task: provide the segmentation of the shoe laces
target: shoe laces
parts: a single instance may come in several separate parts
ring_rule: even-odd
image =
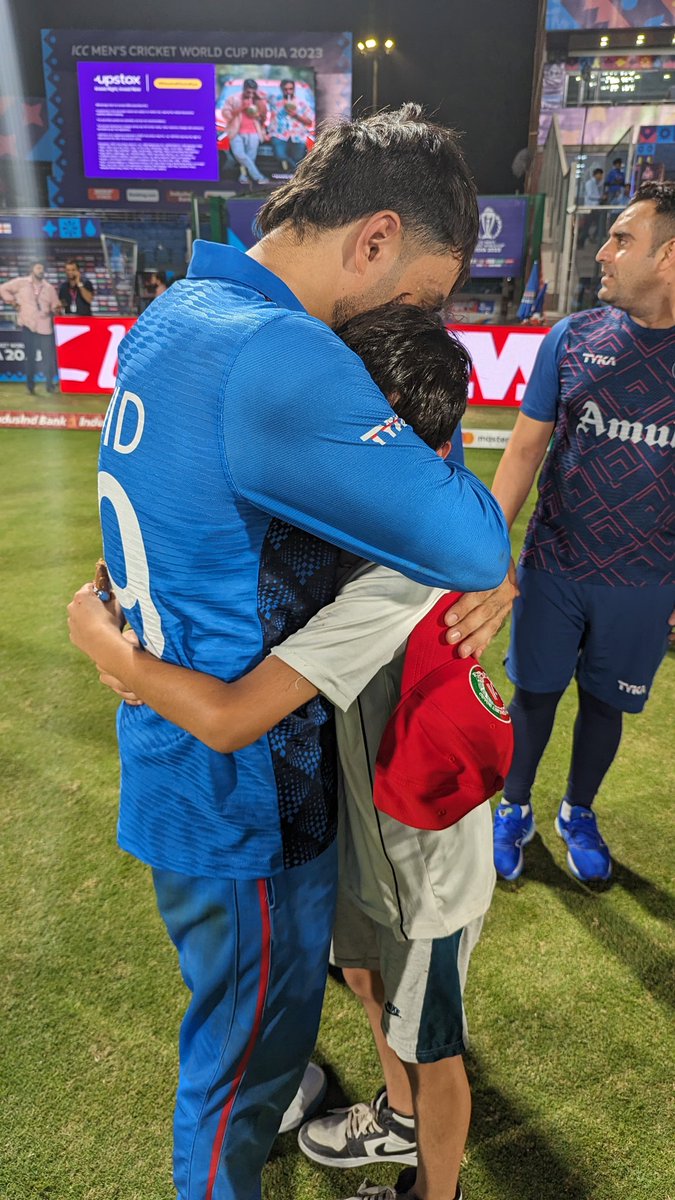
[[[359,1188],[356,1194],[358,1198],[365,1197],[371,1198],[371,1200],[398,1200],[396,1191],[392,1187],[371,1186],[364,1182]]]
[[[358,1103],[347,1109],[346,1132],[347,1138],[356,1139],[368,1134],[382,1132],[382,1126],[372,1105],[364,1103]],[[367,1196],[372,1193],[363,1193]],[[378,1195],[377,1190],[373,1195]]]
[[[524,819],[520,812],[520,806],[509,806],[505,808],[499,806],[496,811],[497,820],[494,827],[494,837],[495,841],[502,840],[512,841],[519,835],[523,833]]]
[[[566,824],[567,832],[578,846],[584,849],[593,849],[600,848],[605,844],[597,827],[596,815],[589,809],[584,809],[580,812],[574,812]]]

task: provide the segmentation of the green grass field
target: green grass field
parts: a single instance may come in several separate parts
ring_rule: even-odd
[[[97,436],[89,432],[0,431],[3,491],[0,555],[2,563],[2,867],[0,887],[2,1058],[0,1069],[0,1197],[4,1200],[170,1200],[171,1101],[175,1085],[177,1031],[186,996],[168,942],[155,912],[149,872],[115,848],[117,765],[113,724],[115,702],[66,638],[65,605],[76,586],[89,576],[99,551],[95,478]],[[645,714],[629,720],[620,753],[596,805],[616,862],[613,887],[595,893],[570,879],[552,822],[565,780],[575,698],[567,695],[538,779],[535,803],[540,832],[529,850],[526,873],[518,885],[500,885],[470,972],[467,1005],[474,1042],[469,1063],[476,1107],[463,1178],[466,1200],[662,1200],[675,1195],[672,1147],[673,983],[672,960],[672,837],[675,655],[662,668]],[[330,980],[317,1056],[331,1071],[331,1101],[368,1099],[379,1085],[377,1063],[357,1004],[338,982]],[[355,1191],[365,1172],[328,1172],[306,1162],[289,1134],[278,1142],[265,1179],[265,1200],[340,1200]],[[472,451],[468,464],[489,481],[497,463],[496,451]],[[504,632],[486,656],[491,672],[509,695],[501,666]],[[495,425],[494,414],[476,414],[472,424]],[[397,1169],[389,1167],[376,1178],[392,1183]],[[0,407],[10,407],[10,389],[1,390]],[[25,404],[20,388],[13,407]]]

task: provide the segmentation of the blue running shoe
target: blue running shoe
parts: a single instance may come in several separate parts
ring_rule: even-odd
[[[590,809],[579,805],[570,807],[570,817],[566,821],[562,815],[562,805],[555,821],[556,831],[568,847],[567,862],[570,870],[575,877],[583,882],[606,881],[610,877],[612,870],[612,863],[609,850],[598,829],[595,813]]]
[[[502,799],[494,814],[494,862],[497,873],[508,882],[516,880],[522,872],[524,864],[523,847],[533,839],[536,829],[532,807],[526,817],[522,817],[520,805],[511,805]]]

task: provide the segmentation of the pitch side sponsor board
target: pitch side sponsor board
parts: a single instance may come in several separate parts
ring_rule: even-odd
[[[515,407],[520,405],[541,343],[548,330],[541,327],[526,327],[449,325],[472,356],[473,368],[469,389],[469,402],[473,404]],[[117,353],[120,342],[134,323],[134,318],[99,317],[83,318],[56,317],[55,322],[58,367],[62,391],[68,393],[106,393],[114,390],[117,368]]]

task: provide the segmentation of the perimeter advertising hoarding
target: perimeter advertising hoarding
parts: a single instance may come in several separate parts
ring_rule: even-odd
[[[233,153],[233,139],[246,132],[256,139],[254,172],[280,180],[288,175],[312,143],[317,121],[349,115],[351,108],[352,37],[350,33],[168,33],[129,31],[75,31],[49,29],[42,32],[43,63],[50,122],[54,137],[54,159],[48,187],[52,207],[98,207],[108,209],[149,206],[168,209],[185,206],[185,192],[203,195],[236,192],[243,169]]]
[[[675,0],[547,0],[546,27],[548,31],[641,28],[657,26],[671,27],[675,22]]]
[[[473,368],[469,390],[469,401],[473,404],[515,407],[520,405],[542,340],[549,329],[539,327],[477,326],[451,325],[453,330],[472,356]],[[108,318],[100,317],[80,318],[56,317],[55,322],[58,364],[61,388],[64,393],[105,393],[114,390],[117,367],[117,353],[121,340],[134,323],[134,318]]]
[[[479,209],[480,215],[478,240],[471,261],[471,277],[493,277],[497,278],[520,275],[522,271],[523,255],[528,203],[526,197],[479,197]]]

